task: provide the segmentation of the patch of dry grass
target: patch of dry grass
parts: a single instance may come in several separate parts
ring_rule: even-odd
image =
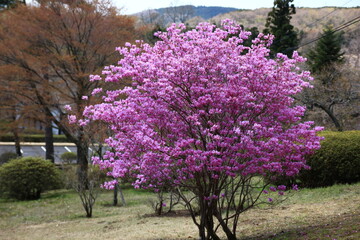
[[[85,213],[76,194],[69,191],[52,192],[45,194],[43,199],[37,201],[21,202],[12,202],[0,200],[0,239],[32,239],[105,239],[144,240],[197,239],[197,229],[189,216],[182,216],[144,217],[154,212],[147,201],[154,196],[150,192],[127,189],[123,192],[129,205],[122,207],[111,207],[112,193],[107,192],[100,195],[94,209],[94,217],[90,219],[84,217]],[[360,239],[357,231],[360,227],[360,184],[354,185],[341,185],[322,189],[302,190],[278,206],[251,210],[243,214],[239,227],[239,236],[243,239],[337,239]]]

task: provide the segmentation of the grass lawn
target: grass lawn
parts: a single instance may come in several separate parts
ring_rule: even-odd
[[[73,191],[67,190],[54,191],[45,193],[41,200],[20,202],[0,199],[0,239],[20,239],[105,239],[144,240],[197,239],[197,230],[190,217],[182,215],[176,215],[157,217],[148,217],[153,211],[149,203],[154,195],[146,191],[130,189],[124,189],[125,198],[128,204],[124,207],[112,207],[112,192],[104,191],[98,198],[94,207],[93,218],[85,218],[85,213],[78,197]],[[339,185],[327,188],[313,189],[303,189],[297,192],[286,201],[276,206],[250,210],[242,215],[240,223],[238,236],[242,239],[252,240],[259,239],[338,239],[360,239],[360,184],[353,185]]]

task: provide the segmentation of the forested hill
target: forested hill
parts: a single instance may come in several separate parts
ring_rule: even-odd
[[[227,7],[205,6],[193,6],[190,5],[186,6],[174,7],[176,10],[176,8],[180,8],[187,7],[192,8],[193,16],[201,17],[203,19],[209,19],[214,17],[220,14],[224,14],[230,12],[236,11],[239,9]],[[154,10],[158,12],[161,14],[166,14],[169,9],[170,8],[159,8]]]
[[[166,26],[173,22],[186,22],[195,19],[199,21],[205,21],[214,17],[218,15],[225,14],[231,12],[239,10],[235,8],[223,7],[211,7],[201,6],[185,5],[183,6],[177,6],[164,8],[154,9],[150,9],[134,14],[136,16],[144,23],[154,23],[161,26]]]
[[[342,31],[344,34],[344,45],[343,47],[347,54],[356,55],[357,66],[359,63],[359,59],[360,49],[359,45],[360,39],[360,7],[354,8],[345,8],[326,7],[322,8],[296,8],[296,14],[292,15],[291,24],[299,31],[301,38],[301,45],[304,45],[305,49],[312,46],[311,44],[306,44],[319,37],[326,25],[327,26],[331,26],[336,30]],[[271,10],[270,8],[259,8],[261,9],[249,10],[241,10],[229,12],[224,14],[220,14],[208,20],[217,24],[221,22],[221,20],[229,18],[248,28],[257,27],[260,31],[264,29],[267,15]],[[191,25],[197,24],[197,22],[190,19]]]
[[[231,19],[248,28],[256,27],[261,31],[265,26],[267,15],[271,10],[271,8],[261,8],[253,10],[249,10],[221,7],[209,7],[201,6],[197,7],[191,5],[154,9],[148,10],[135,14],[143,23],[154,23],[162,26],[166,26],[172,22],[185,22],[192,28],[202,21],[207,21],[219,24],[224,19]],[[352,20],[360,17],[360,7],[350,8],[322,7],[324,8],[296,8],[296,14],[293,15],[291,22],[299,31],[305,33],[307,38],[314,38],[321,32],[325,26],[330,25],[336,29],[337,27],[347,23]],[[358,22],[343,29],[344,32],[351,32],[360,29],[360,23]]]
[[[333,25],[333,27],[339,26],[357,17],[360,17],[360,7],[354,8],[344,8],[326,7],[321,8],[296,8],[296,14],[292,15],[291,23],[297,28],[305,32],[308,32],[315,29],[320,30],[326,25]],[[259,8],[261,9],[249,10],[239,10],[217,15],[209,20],[215,22],[219,22],[223,19],[228,18],[235,20],[243,25],[247,27],[257,27],[260,31],[264,28],[267,15],[271,10],[270,8]],[[355,25],[350,28],[360,27],[355,24]]]

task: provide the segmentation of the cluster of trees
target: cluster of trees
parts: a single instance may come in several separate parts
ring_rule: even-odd
[[[136,35],[133,18],[129,16],[119,15],[116,9],[104,1],[77,1],[55,0],[43,0],[32,6],[20,5],[12,9],[1,12],[0,41],[0,76],[2,96],[2,105],[6,110],[10,117],[17,121],[11,121],[14,134],[18,131],[21,118],[33,117],[44,123],[46,135],[46,158],[53,160],[52,129],[54,123],[77,147],[78,163],[80,164],[82,171],[86,171],[88,163],[88,149],[92,137],[100,135],[88,134],[82,126],[69,125],[64,105],[71,105],[75,112],[80,113],[86,103],[93,101],[91,93],[94,89],[99,87],[99,82],[89,82],[89,75],[100,72],[104,65],[115,64],[117,60],[115,48],[129,41],[135,41]]]
[[[226,21],[221,29],[205,22],[192,31],[186,31],[185,25],[168,27],[167,32],[158,33],[152,45],[134,41],[141,34],[135,27],[135,19],[118,13],[107,1],[95,0],[40,0],[33,6],[9,2],[0,13],[2,22],[0,29],[0,91],[8,93],[1,97],[12,124],[11,128],[16,136],[21,118],[32,117],[44,122],[46,137],[46,158],[53,159],[52,130],[54,123],[77,147],[78,177],[81,191],[88,189],[88,149],[91,143],[106,143],[110,150],[92,159],[104,169],[110,169],[109,175],[116,179],[121,177],[132,179],[137,187],[176,191],[190,212],[201,239],[219,239],[217,229],[222,229],[228,239],[235,239],[239,215],[263,200],[271,180],[280,175],[293,176],[306,167],[304,157],[320,147],[320,138],[315,134],[322,129],[311,126],[311,122],[300,123],[306,108],[296,105],[296,101],[324,110],[334,122],[338,129],[343,130],[334,112],[334,106],[357,97],[340,93],[333,88],[345,85],[342,64],[341,35],[329,27],[309,54],[308,68],[314,71],[316,89],[303,90],[308,85],[309,73],[295,66],[305,60],[293,51],[299,47],[299,34],[290,21],[296,9],[291,0],[274,0],[274,7],[267,17],[265,33],[273,34],[275,39],[262,34],[247,41],[249,34],[231,21]],[[174,20],[180,21],[193,13],[185,11]],[[282,195],[286,186],[279,186],[271,189]],[[81,198],[87,207],[93,203],[94,199]],[[118,50],[123,57],[120,61],[114,49],[122,45]],[[112,181],[105,186],[113,188],[117,181]],[[192,193],[190,198],[182,189]]]
[[[78,156],[86,155],[79,152],[87,152],[87,148],[91,141],[83,129],[68,125],[64,106],[70,104],[75,112],[81,112],[84,104],[92,100],[92,96],[83,101],[82,96],[88,96],[94,89],[100,87],[98,82],[88,82],[88,75],[99,72],[102,66],[116,63],[114,51],[115,47],[141,36],[149,42],[155,43],[158,39],[153,37],[153,33],[159,30],[165,31],[157,25],[153,28],[135,29],[135,19],[128,16],[119,15],[116,10],[104,1],[77,1],[47,0],[38,2],[37,6],[26,6],[24,1],[2,1],[1,6],[10,10],[1,12],[2,18],[2,25],[0,29],[0,81],[5,83],[1,84],[2,96],[2,112],[6,112],[7,119],[1,123],[7,123],[7,131],[13,132],[16,143],[16,152],[21,156],[19,141],[19,128],[22,119],[34,118],[43,122],[44,127],[47,138],[47,159],[54,159],[52,143],[52,137],[53,127],[59,128],[79,149]],[[341,33],[336,33],[330,26],[324,30],[323,35],[308,55],[308,66],[318,81],[315,81],[316,88],[298,97],[310,109],[316,107],[323,110],[330,118],[338,130],[343,130],[343,124],[335,112],[335,107],[340,104],[348,104],[358,97],[352,92],[351,82],[347,81],[349,73],[344,74],[341,64],[343,60],[342,43]],[[299,31],[294,28],[291,23],[292,15],[296,13],[295,6],[291,4],[294,0],[275,0],[273,9],[268,15],[264,32],[273,34],[276,38],[271,46],[271,56],[274,57],[279,52],[291,56],[293,51],[299,47]],[[193,11],[190,5],[182,8],[174,7],[166,9],[167,16],[178,22],[184,22],[187,18],[181,16],[193,16]],[[259,32],[257,28],[249,29],[255,37]],[[87,163],[88,159],[79,159],[79,162]],[[244,45],[252,45],[249,40]],[[341,84],[343,91],[338,91]],[[148,22],[152,27],[154,22]]]
[[[321,35],[310,43],[314,42],[313,46],[306,54],[308,59],[306,68],[310,70],[314,78],[314,88],[307,89],[295,98],[307,106],[309,115],[313,112],[314,108],[318,109],[326,114],[327,118],[330,119],[334,127],[339,131],[344,130],[346,120],[351,116],[351,106],[355,106],[359,98],[358,94],[353,87],[357,72],[345,65],[344,53],[342,46],[344,41],[343,32],[339,31],[344,27],[334,29],[332,25],[327,25],[324,29]],[[267,18],[264,32],[273,34],[276,38],[271,46],[271,53],[273,58],[278,53],[282,53],[291,56],[294,50],[299,49],[300,38],[299,38],[300,32],[293,27],[291,23],[291,15],[296,13],[295,6],[292,4],[293,0],[275,0],[273,9],[269,13]],[[338,108],[346,109],[348,111],[347,116],[342,115]],[[350,20],[349,26],[353,23]]]
[[[325,125],[330,128],[339,130],[359,128],[359,118],[360,112],[356,107],[359,103],[359,88],[357,82],[359,72],[356,68],[359,64],[359,54],[358,43],[359,31],[351,27],[358,21],[358,10],[342,8],[306,9],[302,8],[296,9],[292,1],[284,0],[274,1],[274,7],[269,13],[267,18],[263,17],[266,13],[267,9],[258,9],[255,11],[244,11],[232,12],[210,20],[219,23],[224,17],[233,19],[244,25],[246,29],[254,33],[259,32],[271,33],[276,36],[271,48],[273,57],[278,52],[284,53],[290,57],[294,50],[299,50],[310,60],[306,66],[313,74],[315,81],[312,83],[317,87],[312,91],[306,91],[307,94],[297,97],[302,103],[307,105],[308,109],[307,118]],[[312,59],[316,58],[318,63],[328,65],[328,68],[316,67]],[[191,22],[197,23],[196,18],[186,22],[191,27]],[[323,84],[324,77],[328,79],[328,84]],[[338,30],[340,29],[346,30],[346,34]],[[323,45],[321,50],[319,51],[318,45]],[[346,60],[344,57],[343,52],[346,52]],[[344,58],[339,57],[335,55],[342,55]],[[312,15],[306,18],[306,14]],[[155,30],[162,30],[159,27]],[[333,19],[336,14],[337,19]],[[153,41],[155,39],[147,38]],[[294,26],[298,26],[297,30]]]

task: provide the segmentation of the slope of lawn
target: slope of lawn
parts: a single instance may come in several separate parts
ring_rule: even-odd
[[[160,239],[166,240],[175,239],[197,239],[197,230],[190,217],[185,214],[174,214],[158,217],[152,216],[153,210],[150,203],[154,196],[151,192],[128,188],[123,191],[128,205],[112,207],[112,192],[104,191],[98,198],[94,208],[93,218],[89,219],[84,217],[85,213],[76,194],[70,190],[61,190],[45,193],[40,200],[23,202],[0,199],[0,239],[121,239],[128,240],[147,239],[151,240]],[[291,196],[284,202],[276,206],[266,206],[259,209],[253,209],[243,214],[239,226],[238,236],[242,239],[338,239],[360,239],[360,184],[352,185],[338,185],[326,188],[312,189],[302,189]]]

